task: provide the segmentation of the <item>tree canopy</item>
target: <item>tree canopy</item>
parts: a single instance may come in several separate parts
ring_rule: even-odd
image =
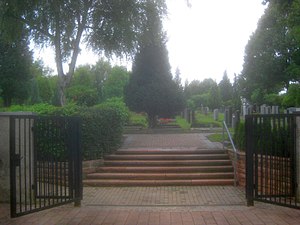
[[[121,56],[125,54],[133,55],[136,51],[142,30],[147,29],[149,17],[156,17],[159,21],[166,12],[165,0],[157,0],[151,1],[151,8],[148,0],[129,0],[125,1],[121,0],[104,0],[100,1],[94,0],[72,0],[68,1],[64,0],[42,0],[38,1],[26,0],[0,0],[1,33],[6,33],[8,37],[15,32],[14,27],[21,27],[16,30],[22,33],[24,29],[28,30],[31,40],[42,47],[52,46],[55,51],[55,56],[56,66],[59,78],[59,89],[60,105],[65,104],[65,89],[69,84],[73,76],[78,55],[80,52],[80,44],[84,44],[92,48],[95,52],[102,53],[108,56],[114,55]],[[68,63],[68,72],[64,71],[63,63]],[[152,10],[154,6],[155,10]]]
[[[10,106],[14,100],[15,103],[22,103],[26,100],[29,95],[31,74],[30,71],[32,60],[32,54],[29,50],[27,41],[23,38],[18,38],[13,41],[8,41],[0,36],[0,90],[0,95],[4,101],[4,106]]]
[[[259,21],[257,29],[250,38],[245,50],[245,56],[243,70],[239,79],[241,87],[243,91],[243,95],[254,103],[262,104],[265,96],[272,93],[278,94],[281,90],[286,89],[288,90],[291,83],[300,81],[300,7],[300,0],[284,1],[272,0],[264,2],[268,2],[268,6],[264,14]]]
[[[219,84],[220,96],[225,106],[226,105],[232,104],[231,103],[233,96],[233,88],[231,83],[228,77],[227,72],[226,70],[223,75],[223,77]]]

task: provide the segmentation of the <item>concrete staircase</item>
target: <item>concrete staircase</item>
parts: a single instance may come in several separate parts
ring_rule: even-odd
[[[223,150],[203,149],[120,149],[115,154],[109,155],[104,158],[104,165],[97,168],[96,172],[88,174],[86,178],[82,181],[85,186],[158,186],[181,185],[234,185],[234,177],[232,164],[228,156]]]

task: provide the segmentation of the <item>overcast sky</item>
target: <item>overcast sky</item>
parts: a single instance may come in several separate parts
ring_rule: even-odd
[[[169,15],[165,21],[164,26],[168,35],[168,42],[167,44],[173,75],[177,67],[180,69],[182,81],[202,80],[206,78],[211,78],[219,82],[222,78],[225,69],[229,77],[232,80],[234,73],[239,74],[242,69],[244,53],[244,50],[250,36],[255,30],[259,19],[264,12],[265,6],[261,5],[262,0],[189,0],[191,7],[187,7],[186,0],[167,0]],[[42,51],[36,51],[35,58],[42,58],[46,66],[55,68],[54,57],[51,53]],[[78,58],[77,65],[89,63],[92,64],[98,60],[98,57],[84,50]]]
[[[222,79],[224,71],[227,70],[228,75],[232,80],[234,73],[239,74],[242,69],[244,53],[244,50],[250,36],[255,30],[259,19],[264,12],[265,6],[261,5],[262,0],[216,0],[212,1],[204,0],[190,0],[192,7],[188,9],[184,0],[168,0],[169,14],[169,19],[165,23],[168,32],[169,38],[168,46],[170,63],[171,63],[173,72],[179,66],[183,81],[187,78],[190,82],[195,79],[200,80],[207,78],[212,78],[218,82]]]

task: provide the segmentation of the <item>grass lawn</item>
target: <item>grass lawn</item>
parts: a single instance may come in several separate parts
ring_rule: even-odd
[[[207,115],[204,114],[199,112],[196,112],[195,115],[195,120],[193,124],[193,127],[222,127],[222,122],[224,119],[224,115],[223,113],[219,113],[218,119],[216,122],[213,118],[213,113],[211,112],[207,113]]]

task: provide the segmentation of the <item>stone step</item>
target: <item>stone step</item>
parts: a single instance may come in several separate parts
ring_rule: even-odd
[[[190,180],[197,179],[233,179],[235,175],[231,172],[207,173],[165,173],[161,172],[163,173],[93,173],[88,175],[86,179],[114,179],[135,180],[185,180],[192,179]]]
[[[226,153],[221,149],[199,149],[195,148],[185,149],[165,149],[159,148],[155,149],[141,148],[133,149],[120,149],[114,154],[105,156],[103,161],[104,165],[97,168],[95,173],[88,174],[83,182],[87,186],[158,186],[181,185],[234,185],[234,179],[232,163]]]
[[[226,154],[178,154],[179,155],[174,154],[170,155],[164,154],[156,154],[158,155],[152,154],[148,155],[144,154],[137,154],[133,155],[109,155],[104,157],[105,160],[131,160],[129,161],[138,160],[199,160],[222,159],[229,159],[228,155]]]
[[[110,186],[192,186],[190,185],[199,186],[220,185],[234,185],[234,180],[232,179],[197,179],[175,180],[126,180],[114,179],[104,180],[88,179],[83,181],[84,186],[95,186],[99,187]]]
[[[192,154],[196,155],[197,154],[224,154],[225,152],[224,150],[220,149],[150,149],[144,148],[146,149],[139,148],[137,149],[120,149],[114,153],[117,155],[152,155],[150,154],[159,155],[175,155],[184,154],[182,155]]]
[[[163,166],[165,167],[159,166],[160,167],[152,166],[143,166],[145,167],[137,166],[111,166],[113,167],[107,166],[99,167],[95,170],[98,172],[106,172],[111,173],[115,172],[117,173],[121,172],[128,173],[141,173],[139,172],[148,173],[156,173],[160,172],[165,173],[178,173],[199,172],[203,172],[201,173],[210,172],[216,172],[220,171],[225,172],[230,172],[234,171],[232,165],[227,165],[223,166],[186,166],[182,167],[174,166]]]
[[[104,163],[105,166],[216,166],[231,165],[231,161],[229,160],[136,160],[132,161],[118,160],[105,160]]]

